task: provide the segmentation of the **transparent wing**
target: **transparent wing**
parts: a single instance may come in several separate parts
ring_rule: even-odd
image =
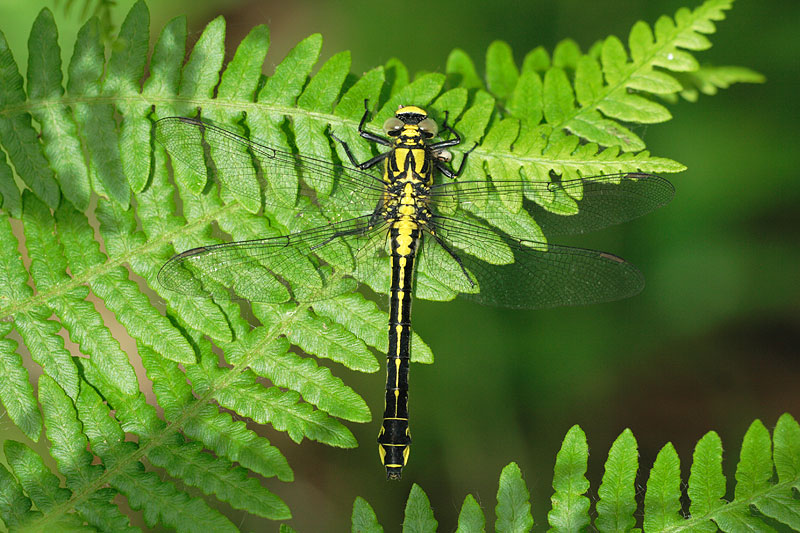
[[[507,216],[511,209],[507,206],[517,203],[522,207],[522,200],[526,198],[524,209],[530,214],[546,235],[573,234],[593,231],[639,217],[668,203],[674,195],[674,188],[668,180],[655,175],[640,173],[623,173],[596,176],[566,181],[505,181],[501,180],[485,181],[450,182],[433,185],[430,195],[432,202],[444,205],[452,203],[491,222]],[[505,199],[503,203],[489,200],[496,197]]]
[[[363,248],[374,242],[372,235],[386,231],[384,220],[376,221],[371,214],[283,236],[205,246],[186,251],[173,257],[163,266],[158,275],[159,282],[166,288],[192,296],[208,296],[274,303],[283,302],[292,297],[300,297],[308,301],[325,297],[323,289],[328,284],[325,276],[331,270],[349,274],[355,270],[355,260]],[[329,265],[329,270],[318,268],[323,264]]]
[[[640,292],[644,286],[643,277],[635,267],[616,256],[603,252],[555,245],[520,239],[498,234],[484,227],[478,221],[437,216],[431,221],[430,228],[440,239],[455,246],[451,250],[459,257],[458,261],[449,253],[430,250],[434,237],[427,236],[423,252],[430,255],[428,263],[431,267],[426,273],[435,277],[440,272],[452,272],[459,261],[466,273],[461,272],[461,280],[453,277],[442,281],[462,293],[463,297],[483,304],[515,308],[542,308],[589,304],[625,298]]]
[[[279,150],[261,142],[247,138],[203,120],[183,117],[168,117],[157,121],[155,127],[156,139],[166,148],[170,155],[184,163],[201,177],[212,176],[237,196],[265,202],[265,204],[283,208],[293,206],[298,193],[314,198],[319,195],[325,196],[332,192],[334,184],[339,188],[339,197],[345,205],[340,205],[338,209],[347,209],[353,214],[374,210],[384,190],[382,179],[357,169],[334,164],[323,160]],[[300,181],[301,176],[307,185]]]

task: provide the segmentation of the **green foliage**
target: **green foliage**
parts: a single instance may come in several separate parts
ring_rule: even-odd
[[[628,171],[678,172],[680,163],[644,152],[644,143],[622,122],[647,124],[667,120],[670,112],[657,99],[708,93],[735,81],[758,81],[755,73],[735,67],[699,67],[689,51],[702,50],[730,1],[710,0],[697,9],[660,19],[653,30],[639,22],[630,34],[628,50],[613,36],[584,53],[567,40],[551,54],[537,48],[517,67],[507,44],[495,42],[487,52],[485,85],[468,55],[457,50],[449,57],[445,74],[423,74],[413,80],[397,59],[357,77],[351,74],[349,53],[335,54],[312,76],[323,40],[316,34],[299,43],[266,79],[261,72],[270,37],[265,26],[254,27],[225,68],[225,21],[211,21],[186,58],[187,21],[178,17],[164,27],[149,59],[149,13],[143,1],[135,4],[120,28],[107,60],[98,19],[91,19],[80,31],[64,82],[56,23],[46,8],[32,25],[26,81],[0,33],[0,266],[0,397],[9,417],[31,441],[39,441],[44,426],[58,478],[27,444],[7,440],[3,448],[10,470],[0,467],[0,519],[14,530],[135,530],[117,504],[123,495],[150,527],[158,523],[183,531],[234,531],[237,526],[206,500],[214,498],[256,515],[279,520],[290,518],[289,508],[250,473],[290,482],[294,475],[282,453],[228,411],[286,433],[295,443],[308,439],[343,448],[357,445],[345,423],[370,420],[367,404],[323,362],[297,354],[298,350],[358,372],[375,372],[379,367],[373,350],[385,351],[387,314],[344,284],[337,296],[313,304],[300,300],[269,306],[190,298],[164,290],[157,282],[158,268],[177,251],[231,237],[239,240],[277,234],[289,225],[286,213],[266,211],[247,197],[231,198],[168,157],[152,137],[154,121],[165,116],[197,114],[247,131],[273,146],[329,160],[343,160],[341,148],[332,149],[328,128],[349,142],[360,159],[371,153],[355,134],[365,98],[377,107],[372,124],[381,124],[401,102],[426,106],[440,123],[446,111],[469,145],[479,143],[467,167],[467,180],[495,175],[546,179],[552,170],[567,178]],[[780,429],[785,436],[775,455],[780,484],[771,483],[763,454],[764,435],[754,433],[737,479],[744,489],[722,511],[712,442],[691,475],[717,482],[698,489],[697,509],[713,519],[740,519],[749,510],[735,501],[759,501],[764,513],[784,521],[788,486],[797,479],[797,450],[787,444],[794,430]],[[586,524],[585,439],[577,428],[559,457],[551,521],[567,526]],[[631,524],[630,469],[636,448],[631,436],[610,459],[598,506],[598,524]],[[500,480],[497,530],[514,531],[532,526],[528,494],[517,467],[508,466]],[[676,522],[675,458],[667,453],[654,472],[660,500],[645,504],[648,521]],[[428,531],[437,526],[425,494],[415,486],[407,507],[407,531]],[[484,520],[476,501],[468,497],[459,520],[459,531],[483,531]],[[357,500],[353,513],[354,531],[381,531],[367,502]],[[164,417],[146,400],[131,362],[138,354]],[[508,224],[538,230],[533,222],[508,199]],[[30,357],[43,372],[34,391],[20,353]],[[110,314],[137,346],[134,354],[123,350]],[[415,335],[414,360],[432,362],[432,351]],[[455,294],[422,271],[421,284],[430,283],[429,294]],[[77,346],[78,358],[65,346],[62,329]],[[314,183],[321,197],[329,193],[333,183]]]
[[[736,471],[736,483],[733,498],[725,499],[726,480],[722,472],[722,446],[719,436],[713,431],[706,434],[696,445],[687,486],[682,484],[679,459],[672,445],[664,445],[655,461],[646,484],[642,511],[638,509],[636,475],[640,468],[636,441],[630,430],[625,429],[611,446],[594,510],[589,504],[589,483],[584,476],[587,470],[588,448],[585,434],[577,425],[570,429],[557,456],[553,484],[552,508],[548,514],[549,532],[587,531],[592,525],[598,532],[677,532],[681,531],[704,532],[776,531],[775,527],[787,526],[793,531],[800,531],[800,500],[796,497],[800,486],[800,426],[790,414],[784,414],[779,418],[772,437],[760,421],[753,422],[744,438]],[[531,532],[534,524],[530,512],[529,493],[518,466],[511,462],[501,473],[497,495],[495,531]],[[404,524],[419,524],[412,531],[435,533],[437,524],[425,493],[415,484],[408,499]],[[485,516],[473,495],[466,495],[458,519],[458,532],[485,532]],[[354,504],[352,523],[354,532],[383,531],[366,500],[358,498]],[[688,496],[689,508],[682,505],[681,498]],[[425,517],[424,528],[419,517]]]

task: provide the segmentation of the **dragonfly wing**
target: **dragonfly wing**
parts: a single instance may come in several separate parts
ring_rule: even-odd
[[[597,230],[642,216],[668,203],[674,195],[674,188],[668,180],[655,175],[640,173],[624,173],[596,176],[564,181],[506,181],[500,180],[484,181],[450,182],[433,185],[431,192],[432,201],[444,205],[451,203],[494,224],[510,215],[509,202],[499,202],[496,198],[511,197],[522,197],[526,199],[523,209],[530,214],[546,235],[576,234]]]
[[[334,164],[324,160],[283,151],[240,135],[206,121],[183,117],[168,117],[157,121],[155,127],[156,139],[166,148],[170,155],[184,163],[195,173],[204,178],[211,175],[237,196],[264,202],[267,206],[281,208],[292,208],[298,193],[314,198],[320,193],[299,181],[300,175],[309,181],[319,177],[336,184],[342,205],[337,208],[359,213],[374,209],[384,190],[382,179],[357,169]]]
[[[644,286],[644,279],[636,267],[616,256],[603,252],[518,239],[493,232],[474,220],[443,217],[439,216],[432,221],[431,228],[440,238],[456,247],[455,252],[467,274],[462,273],[462,279],[450,283],[463,297],[483,304],[514,308],[545,308],[561,306],[583,305],[626,298],[640,292]],[[463,277],[468,277],[469,290],[457,288],[465,282]],[[456,262],[450,254],[437,254],[449,261]]]
[[[209,296],[217,298],[240,299],[272,303],[284,302],[299,295],[306,301],[325,298],[326,277],[330,272],[318,267],[322,262],[335,271],[350,273],[355,269],[354,257],[362,247],[369,243],[370,235],[386,226],[382,219],[377,225],[372,214],[283,236],[212,245],[191,249],[173,257],[164,265],[158,275],[159,282],[166,288],[192,296]],[[314,263],[309,256],[317,257]]]

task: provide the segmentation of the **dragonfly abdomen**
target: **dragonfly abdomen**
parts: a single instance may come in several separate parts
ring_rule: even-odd
[[[411,308],[415,257],[421,229],[413,222],[404,218],[394,223],[390,229],[391,245],[391,268],[392,272],[389,329],[389,346],[387,354],[387,369],[386,400],[383,424],[378,437],[379,453],[389,479],[399,479],[409,456],[411,440],[408,419],[408,380],[410,356],[411,322]]]

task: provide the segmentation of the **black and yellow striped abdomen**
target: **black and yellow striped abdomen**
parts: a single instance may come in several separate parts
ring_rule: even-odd
[[[411,307],[415,257],[420,230],[412,221],[397,221],[390,230],[392,275],[391,286],[389,332],[389,346],[387,354],[387,377],[384,418],[378,439],[380,457],[390,479],[399,478],[409,456],[411,439],[408,418],[408,381],[410,357],[411,322]]]

